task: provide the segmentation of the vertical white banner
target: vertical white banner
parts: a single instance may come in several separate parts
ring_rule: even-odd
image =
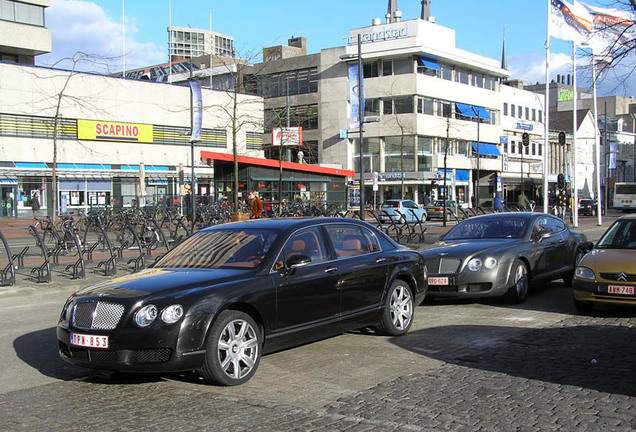
[[[202,119],[202,98],[201,87],[199,83],[195,81],[190,81],[190,85],[192,96],[192,122],[191,141],[198,141],[201,139]]]
[[[359,68],[358,64],[352,64],[348,66],[350,89],[350,104],[351,108],[349,128],[352,129],[356,129],[360,128],[359,107],[360,102],[364,97],[363,86],[359,79]]]

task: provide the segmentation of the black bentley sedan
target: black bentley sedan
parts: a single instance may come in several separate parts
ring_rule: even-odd
[[[426,292],[426,275],[424,261],[420,255],[397,244],[383,233],[365,222],[336,218],[255,220],[219,225],[197,232],[145,270],[86,288],[70,296],[63,308],[57,328],[60,356],[69,363],[95,369],[137,372],[166,372],[196,370],[210,383],[233,385],[244,383],[254,375],[263,354],[338,334],[351,329],[374,327],[380,334],[397,336],[407,332],[413,321],[415,306],[423,300]]]
[[[585,235],[569,228],[563,221],[550,214],[514,212],[472,217],[461,222],[440,238],[440,242],[432,249],[421,251],[428,270],[428,298],[463,297],[468,298],[506,296],[511,302],[518,303],[525,301],[530,283],[563,279],[568,286],[573,278],[575,266],[593,245],[586,241]]]

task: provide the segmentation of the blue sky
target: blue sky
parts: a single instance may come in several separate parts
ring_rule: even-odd
[[[170,22],[170,4],[172,26],[209,29],[211,16],[212,30],[234,36],[236,50],[242,58],[259,59],[263,47],[285,44],[291,36],[307,37],[309,53],[316,53],[323,49],[342,45],[350,29],[368,26],[373,18],[385,18],[388,0],[234,0],[230,1],[210,0],[52,0],[46,12],[46,25],[52,31],[53,53],[38,58],[38,64],[49,65],[65,57],[72,57],[77,51],[108,57],[118,57],[112,61],[111,72],[120,71],[122,67],[122,4],[125,9],[126,69],[167,62],[167,28]],[[501,56],[503,35],[505,31],[507,59],[513,78],[523,79],[526,83],[545,82],[546,0],[521,1],[501,0],[432,0],[431,12],[438,24],[455,30],[457,48],[499,60]],[[571,44],[551,37],[551,75],[571,73]],[[632,78],[626,84],[618,85],[610,75],[599,88],[599,95],[611,93],[626,96],[636,96],[636,79]],[[421,0],[399,0],[398,5],[405,20],[419,18],[421,10]],[[607,5],[609,0],[587,0],[588,4]],[[579,84],[584,85],[584,77],[579,74]]]

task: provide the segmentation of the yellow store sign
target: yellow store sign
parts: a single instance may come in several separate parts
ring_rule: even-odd
[[[149,143],[153,143],[153,126],[146,124],[140,124],[87,120],[77,120],[78,139],[83,140],[106,141],[132,142]]]

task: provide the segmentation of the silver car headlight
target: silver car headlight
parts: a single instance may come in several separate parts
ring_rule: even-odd
[[[492,269],[497,266],[498,261],[497,260],[496,258],[492,257],[487,257],[484,261],[483,266],[488,269]]]
[[[577,267],[575,270],[575,276],[581,279],[595,280],[595,275],[594,271],[589,268],[585,267]]]
[[[134,314],[134,320],[137,325],[141,327],[146,327],[153,323],[158,314],[158,311],[155,305],[148,305],[143,307]]]
[[[171,305],[163,309],[161,313],[161,319],[164,323],[168,324],[172,324],[178,321],[183,316],[184,310],[181,305],[175,304],[176,305]]]
[[[474,271],[479,271],[482,267],[483,264],[481,259],[477,258],[474,258],[469,261],[468,266],[469,270]]]

